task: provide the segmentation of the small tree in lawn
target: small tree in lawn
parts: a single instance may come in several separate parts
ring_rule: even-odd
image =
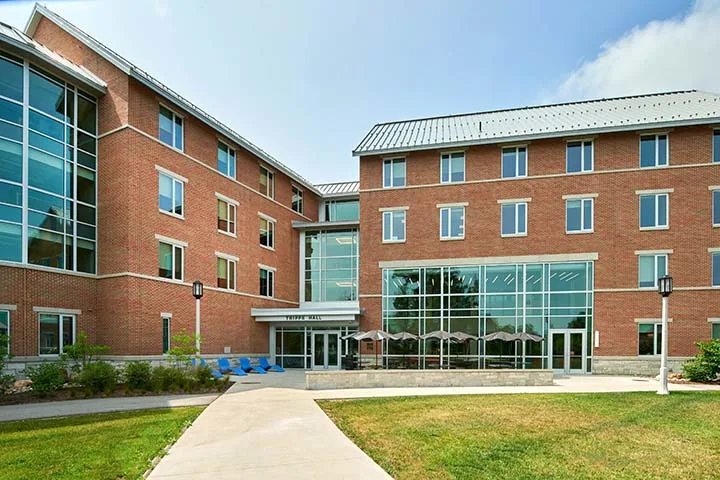
[[[76,374],[89,363],[96,361],[99,356],[109,352],[109,346],[105,345],[94,345],[88,342],[88,338],[86,333],[82,331],[78,333],[76,341],[73,345],[65,346],[60,359],[70,363],[70,367]]]
[[[201,337],[194,334],[189,336],[184,329],[180,333],[171,337],[172,346],[167,353],[173,360],[174,366],[177,368],[188,368],[190,365],[191,358],[199,353],[199,351],[196,347],[196,339],[198,344],[201,342]]]
[[[2,334],[4,335],[0,335],[0,394],[2,394],[11,387],[15,380],[14,375],[5,373],[6,361],[10,359],[9,348],[9,336]]]

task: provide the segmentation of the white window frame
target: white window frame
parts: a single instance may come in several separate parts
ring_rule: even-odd
[[[581,234],[594,233],[594,198],[590,197],[585,197],[581,198],[566,198],[565,220],[566,234]],[[580,229],[576,230],[568,230],[568,220],[569,202],[580,202]],[[585,202],[590,202],[590,228],[585,228]]]
[[[501,210],[501,237],[522,237],[527,236],[528,224],[528,206],[529,202],[525,201],[515,202],[502,201],[500,204]],[[506,234],[502,232],[504,208],[509,205],[514,206],[515,212],[515,224],[514,233],[510,234]],[[520,205],[524,205],[525,222],[525,229],[523,232],[519,232],[519,219],[518,210]]]
[[[38,356],[43,357],[57,357],[64,353],[64,342],[62,341],[63,335],[63,317],[68,317],[72,318],[72,327],[73,345],[77,339],[77,318],[76,314],[65,313],[49,311],[37,312],[38,340]],[[41,349],[40,334],[41,331],[40,326],[40,315],[53,315],[58,316],[59,322],[58,354],[44,354],[40,353]]]
[[[658,346],[658,343],[659,333],[662,333],[662,322],[639,322],[638,325],[638,331],[637,329],[638,337],[637,336],[638,344],[638,357],[648,357],[659,356],[661,353],[662,345]],[[640,325],[653,325],[653,354],[642,354],[639,352],[640,344],[639,336],[640,334]]]
[[[720,288],[720,284],[714,284],[713,282],[715,274],[714,269],[714,260],[716,256],[720,257],[720,248],[709,248],[708,250],[711,254],[711,282],[710,282],[712,287],[715,288]]]
[[[7,331],[8,341],[6,347],[6,355],[10,355],[10,351],[11,343],[10,345],[11,331],[11,310],[6,308],[0,308],[0,313],[6,313],[7,315]]]
[[[405,157],[396,157],[390,158],[383,159],[383,188],[387,189],[392,188],[404,188],[407,184],[407,163]],[[393,183],[394,177],[395,179],[394,172],[396,163],[402,163],[405,168],[405,175],[401,178],[403,178],[402,185],[394,185]],[[390,177],[387,179],[385,165],[390,165]]]
[[[651,290],[658,289],[657,281],[659,277],[658,272],[658,258],[665,258],[665,266],[666,274],[669,274],[670,270],[669,265],[669,253],[654,253],[648,252],[646,253],[637,253],[638,258],[637,265],[638,278],[637,282],[638,288]],[[641,272],[640,263],[642,258],[646,258],[651,257],[653,258],[654,278],[654,282],[652,286],[641,286],[641,282],[640,273]]]
[[[263,164],[259,165],[261,176],[264,169],[266,176],[266,192],[259,192],[270,199],[275,199],[275,172]]]
[[[237,239],[237,209],[239,205],[239,202],[216,192],[215,195],[218,202],[222,202],[226,204],[226,207],[229,213],[232,206],[232,216],[233,226],[235,231],[231,232],[228,230],[223,230],[219,228],[216,230],[220,233]],[[217,219],[219,222],[219,215]],[[228,217],[228,224],[230,219]]]
[[[708,188],[711,192],[711,223],[714,228],[720,227],[720,208],[716,210],[716,196],[718,206],[720,206],[720,184],[715,186],[709,186]],[[717,216],[718,222],[715,221]]]
[[[271,240],[269,245],[262,244],[262,237],[259,235],[259,245],[264,248],[270,250],[275,251],[276,230],[276,226],[277,220],[271,217],[259,212],[258,216],[260,220],[266,222],[267,227],[266,232],[269,232],[269,235],[266,234],[266,238],[269,238]],[[262,232],[262,227],[258,229],[259,234]]]
[[[407,208],[393,208],[391,209],[381,209],[382,217],[382,243],[405,243],[407,239]],[[403,224],[403,238],[401,239],[396,236],[393,226],[394,224],[394,216],[397,214],[402,214],[403,218],[401,223]],[[390,230],[388,233],[385,228],[386,220],[385,222],[386,217],[390,218]]]
[[[529,150],[527,145],[509,145],[501,147],[500,151],[501,155],[501,179],[526,178],[528,175],[528,164]],[[503,159],[505,150],[515,150],[515,168],[516,176],[505,176],[503,168]],[[519,149],[525,149],[525,173],[522,175],[518,175],[520,161],[519,158]]]
[[[160,132],[159,117],[161,113],[159,108],[158,115],[158,140],[162,143],[180,152],[184,152],[184,148],[185,144],[184,139],[184,130],[185,124],[183,115],[179,114],[172,108],[167,106],[166,104],[160,103],[160,107],[165,109],[169,111],[173,115],[172,122],[173,126],[172,133],[172,145],[170,145],[161,140],[160,139]],[[179,118],[181,124],[182,148],[177,148],[177,143],[175,125],[176,118]]]
[[[716,150],[715,146],[716,142],[716,138],[718,139],[717,141],[720,142],[720,129],[714,129],[713,131],[712,142],[711,163],[720,163],[720,150]],[[716,160],[716,156],[717,154],[717,158]]]
[[[594,171],[594,140],[589,140],[577,139],[575,140],[568,140],[566,146],[566,173],[571,174],[590,173]],[[568,151],[571,144],[576,144],[579,143],[581,147],[580,170],[576,172],[569,172],[569,160]],[[586,143],[589,143],[591,148],[591,162],[590,169],[585,169],[585,147],[584,149]]]
[[[720,336],[716,337],[718,338],[713,337],[713,334],[714,326],[719,325],[720,325],[720,318],[709,318],[708,321],[710,325],[710,336],[711,340],[720,340]]]
[[[440,156],[440,184],[464,183],[466,179],[466,157],[464,151],[452,151],[450,152],[442,152]],[[462,180],[452,180],[453,160],[461,161],[462,165]],[[445,159],[447,159],[448,170],[447,172],[447,180],[444,180],[444,175],[443,164]],[[460,158],[454,158],[452,157],[459,154],[463,156]]]
[[[465,205],[458,205],[456,206],[445,206],[439,208],[439,219],[440,227],[439,234],[441,240],[463,240],[465,237]],[[454,237],[451,233],[451,219],[453,210],[462,210],[461,219],[462,221],[460,229],[462,234]],[[447,235],[443,235],[443,213],[446,213],[445,217],[447,221]]]
[[[670,165],[670,146],[669,133],[665,132],[658,133],[653,133],[641,134],[639,138],[639,168],[643,169],[658,168],[663,168]],[[655,161],[653,166],[642,166],[642,140],[646,137],[654,137],[655,141]],[[666,136],[666,153],[665,164],[659,165],[659,136]]]
[[[235,179],[237,174],[236,152],[234,148],[230,147],[227,143],[222,141],[218,139],[218,144],[226,147],[228,152],[228,171],[224,172],[219,169],[219,165],[217,165],[218,171],[226,177]],[[232,159],[233,170],[236,174],[231,176],[229,173],[230,169],[231,159]]]
[[[303,215],[304,213],[304,190],[295,184],[291,184],[291,189],[292,193],[291,200],[291,209],[298,214]],[[296,203],[294,200],[297,195],[297,197],[299,206],[299,210],[294,208],[294,203]]]
[[[648,192],[650,191],[638,194],[638,223],[640,231],[653,230],[666,230],[670,228],[669,222],[670,212],[670,207],[669,192]],[[642,227],[642,197],[655,196],[655,225]],[[666,216],[664,225],[659,225],[659,203],[658,199],[661,195],[666,197]]]
[[[185,196],[188,179],[182,176],[164,168],[156,164],[155,168],[158,173],[158,196],[157,194],[158,208],[159,212],[176,218],[184,220],[186,211],[185,202]],[[181,198],[182,216],[172,211],[167,211],[162,209],[159,204],[160,182],[160,178],[163,176],[171,180],[172,190],[171,202],[174,207],[176,198],[175,197],[176,190],[175,187],[176,183],[182,184],[182,200]]]
[[[259,269],[258,272],[258,280],[260,280],[260,271],[267,271],[266,279],[267,283],[266,287],[266,291],[270,289],[270,295],[263,295],[258,291],[259,296],[269,298],[275,298],[274,294],[275,292],[274,283],[276,272],[275,268],[260,264],[258,264]]]
[[[167,355],[167,353],[172,347],[172,313],[161,313],[160,318],[161,316],[162,334],[161,332],[162,337],[161,340],[162,344],[160,349],[163,350],[163,355]],[[165,324],[166,320],[168,325],[168,348],[169,349],[165,350],[164,340],[164,336]]]
[[[232,291],[236,291],[237,287],[237,265],[239,258],[235,256],[216,251],[215,253],[217,261],[225,261],[226,263],[226,271],[229,273],[231,262],[233,265],[232,288],[228,287],[223,288],[218,286],[216,287],[222,290]],[[229,286],[230,280],[229,274],[227,280]],[[216,269],[217,267],[217,262],[216,263]]]
[[[184,276],[185,270],[184,266],[185,254],[185,250],[188,245],[187,242],[176,240],[162,235],[156,234],[155,237],[158,242],[158,250],[160,242],[172,247],[172,256],[173,278],[160,277],[158,273],[157,278],[178,282],[184,282]],[[181,278],[179,279],[174,278],[174,270],[177,251],[178,248],[182,255],[181,268]],[[159,264],[158,269],[159,271]]]

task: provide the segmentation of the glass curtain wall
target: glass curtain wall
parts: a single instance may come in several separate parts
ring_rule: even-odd
[[[570,263],[521,264],[397,269],[383,270],[383,329],[391,333],[406,331],[418,335],[440,330],[448,332],[463,332],[477,337],[500,331],[511,333],[525,332],[544,337],[544,342],[469,341],[461,343],[433,340],[420,341],[388,342],[385,359],[389,368],[439,368],[441,364],[455,368],[502,368],[509,365],[513,368],[547,368],[547,338],[549,329],[584,329],[588,332],[586,350],[588,358],[586,370],[590,371],[593,293],[593,262]]]
[[[357,301],[358,277],[358,233],[356,229],[347,230],[317,231],[305,231],[305,243],[304,247],[305,263],[305,302]]]
[[[335,201],[325,201],[325,221],[354,221],[359,220],[359,200],[339,200]]]
[[[276,327],[275,332],[275,362],[285,368],[312,368],[312,333],[327,331],[340,332],[341,337],[357,332],[357,327],[306,327],[301,326],[297,327]],[[357,341],[351,340],[341,340],[341,358],[344,358],[348,354],[357,354]]]
[[[31,66],[26,70],[22,60],[0,53],[0,260],[21,262],[88,273],[96,273],[96,230],[97,104],[93,97],[51,75]],[[26,251],[23,252],[23,227],[27,236]],[[24,138],[27,138],[27,158],[24,158]],[[29,88],[25,91],[25,74]],[[27,178],[23,173],[27,165]]]

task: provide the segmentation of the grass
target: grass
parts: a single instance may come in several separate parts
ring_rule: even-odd
[[[675,392],[666,398],[652,393],[442,396],[338,401],[323,401],[319,404],[344,433],[396,479],[660,479],[701,479],[720,478],[720,392]]]
[[[0,423],[0,479],[133,479],[140,478],[149,467],[151,460],[177,439],[182,430],[200,414],[202,407],[148,410]]]

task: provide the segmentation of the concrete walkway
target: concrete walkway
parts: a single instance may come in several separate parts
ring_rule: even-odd
[[[591,376],[556,377],[554,386],[533,387],[409,388],[306,391],[304,372],[289,370],[282,374],[253,375],[233,378],[238,381],[228,391],[205,410],[172,448],[149,476],[150,480],[171,479],[305,479],[328,478],[361,479],[386,479],[390,477],[339,430],[316,404],[315,399],[339,399],[394,396],[533,393],[571,393],[657,391],[658,381],[644,378]],[[720,386],[670,384],[670,391],[699,390],[720,390]]]
[[[196,394],[188,395],[143,396],[139,397],[121,397],[94,399],[61,401],[27,404],[0,406],[0,422],[5,421],[32,419],[50,417],[61,417],[75,415],[135,410],[191,406],[202,406],[210,404],[220,395],[217,394]]]

